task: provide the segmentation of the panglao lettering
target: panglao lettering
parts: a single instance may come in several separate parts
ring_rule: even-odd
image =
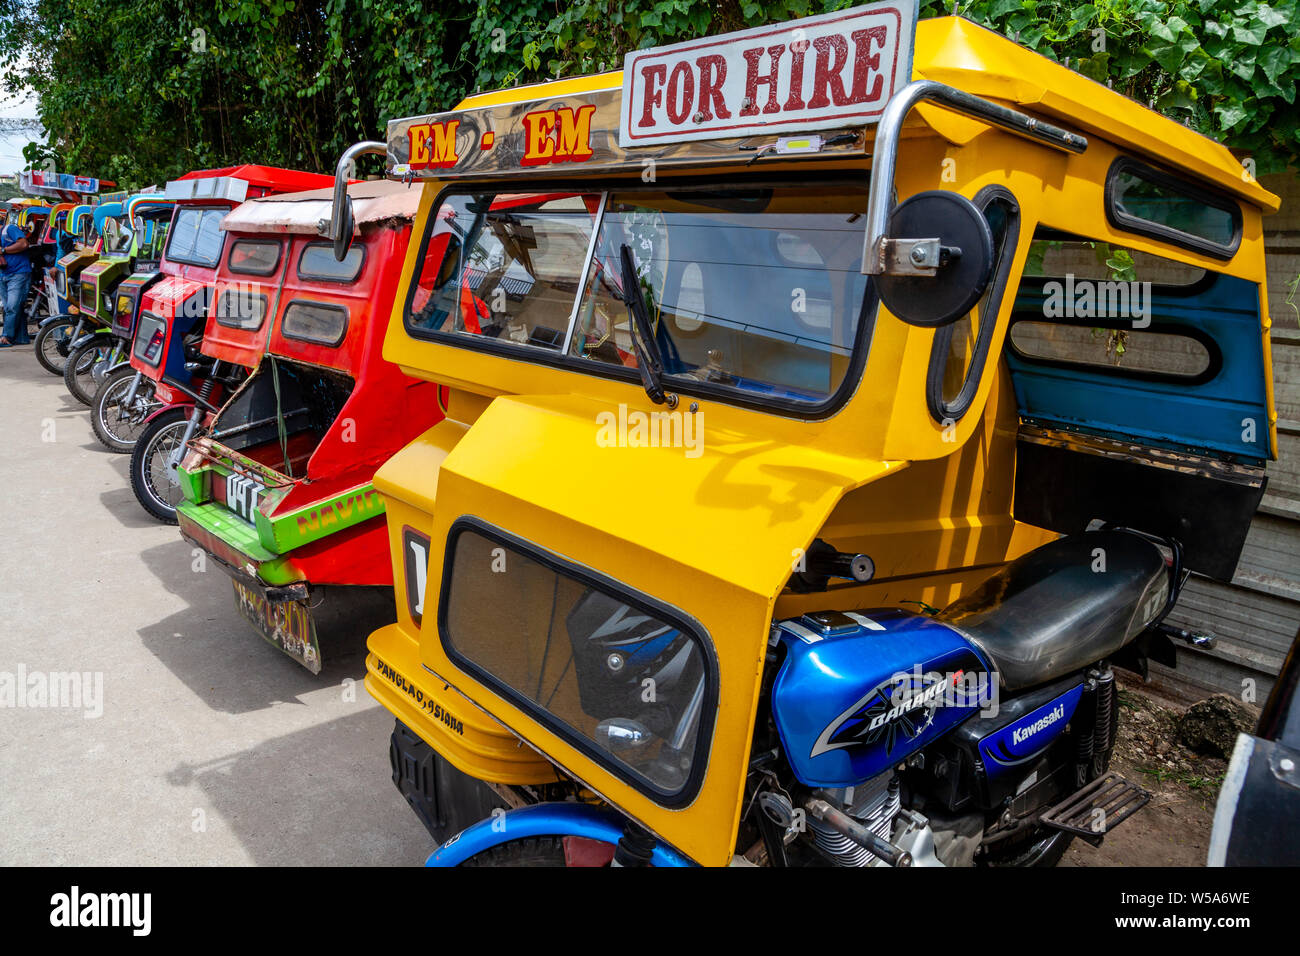
[[[812,129],[874,121],[898,86],[910,79],[912,7],[907,4],[880,4],[732,34],[711,41],[686,43],[628,54],[624,61],[621,146],[751,134],[777,127]]]
[[[459,735],[464,735],[464,726],[462,721],[431,697],[427,696],[422,689],[406,679],[403,675],[377,656],[375,662],[376,670],[397,689],[408,696],[421,709]]]

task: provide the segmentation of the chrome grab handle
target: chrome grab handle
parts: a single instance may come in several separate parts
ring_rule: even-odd
[[[328,221],[323,219],[318,222],[317,233],[336,241],[344,229],[344,213],[347,196],[348,172],[357,157],[368,154],[387,155],[387,143],[374,141],[362,141],[351,146],[342,154],[336,166],[330,217]]]
[[[916,270],[890,266],[890,260],[899,261],[892,253],[886,233],[889,216],[893,209],[893,192],[898,150],[903,124],[911,109],[921,101],[928,101],[958,113],[973,117],[1034,142],[1069,153],[1082,153],[1088,146],[1086,138],[1013,109],[1003,106],[935,81],[918,79],[905,87],[889,101],[877,125],[874,144],[861,273],[871,275]],[[899,239],[900,244],[919,241]]]

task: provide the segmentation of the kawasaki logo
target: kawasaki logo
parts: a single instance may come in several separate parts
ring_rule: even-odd
[[[1052,711],[1035,722],[1025,727],[1014,729],[1012,736],[1012,742],[1017,745],[1057,722],[1065,717],[1065,707],[1062,703],[1054,707]]]

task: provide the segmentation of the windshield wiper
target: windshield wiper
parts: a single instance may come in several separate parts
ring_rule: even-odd
[[[628,309],[633,329],[632,339],[638,362],[638,368],[644,389],[652,401],[657,404],[665,404],[671,409],[676,407],[679,398],[674,394],[665,392],[662,383],[664,370],[662,353],[654,336],[644,299],[642,295],[631,248],[626,242],[620,246],[621,274],[624,301]]]

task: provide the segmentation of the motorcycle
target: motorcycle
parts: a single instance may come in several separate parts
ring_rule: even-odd
[[[111,294],[112,304],[111,332],[117,343],[100,369],[94,372],[99,382],[91,402],[92,428],[97,439],[109,450],[118,453],[129,453],[133,448],[146,419],[156,407],[153,381],[131,367],[128,357],[145,292],[162,279],[160,267],[173,205],[160,197],[136,196],[127,202],[128,218],[135,235],[130,275],[122,279]]]
[[[630,55],[628,72],[469,98],[452,111],[390,120],[387,143],[358,143],[339,158],[328,234],[341,261],[354,237],[345,174],[359,154],[385,154],[390,176],[422,183],[424,194],[383,354],[407,373],[449,386],[445,417],[383,463],[373,481],[385,502],[397,621],[370,634],[366,688],[397,720],[388,744],[393,782],[437,842],[430,865],[1034,866],[1055,864],[1072,843],[1099,844],[1150,799],[1114,767],[1120,671],[1131,681],[1213,637],[1165,626],[1189,572],[1231,581],[1278,444],[1270,377],[1263,215],[1279,206],[1228,150],[1046,58],[957,16],[904,24],[898,36],[874,25],[882,4]],[[1098,264],[1097,246],[1127,250],[1160,281],[1129,285]],[[815,97],[805,83],[803,51],[765,38],[785,34],[819,51]],[[681,109],[675,92],[698,77],[701,101]]]
[[[78,310],[80,273],[98,258],[102,241],[95,228],[94,206],[83,204],[74,207],[66,213],[65,228],[60,238],[71,239],[71,247],[58,260],[54,268],[54,301],[50,316],[41,325],[33,343],[37,361],[51,374],[62,377],[73,343],[79,340],[87,328],[87,323]],[[61,241],[60,250],[67,244]]]
[[[221,218],[249,198],[321,186],[329,177],[291,170],[251,165],[192,172],[166,184],[164,199],[176,203],[159,268],[163,278],[142,292],[129,363],[137,373],[123,395],[128,416],[135,416],[142,388],[153,388],[149,400],[159,404],[144,420],[133,448],[129,473],[132,490],[145,511],[162,522],[176,524],[176,507],[182,496],[178,469],[188,442],[203,430],[228,396],[248,375],[247,367],[208,356],[203,351],[203,333],[219,265],[225,253],[226,238],[220,229]]]

